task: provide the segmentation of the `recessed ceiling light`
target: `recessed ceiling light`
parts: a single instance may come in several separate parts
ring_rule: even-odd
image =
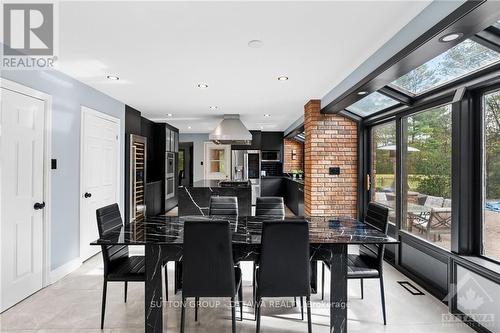
[[[278,79],[280,81],[287,81],[289,78],[286,76],[279,76]]]
[[[172,117],[172,114],[170,113],[167,114],[168,117]]]
[[[261,131],[263,128],[264,130],[264,126],[260,126]]]
[[[210,106],[209,109],[212,110],[216,110],[219,108],[216,106]]]
[[[270,117],[272,115],[268,114],[264,114],[264,117]]]
[[[462,37],[463,35],[463,33],[450,33],[445,35],[440,38],[439,39],[440,42],[450,42],[458,39]]]
[[[115,81],[119,80],[119,77],[118,76],[109,75],[108,74],[107,79],[112,80],[117,80]]]
[[[191,126],[186,127],[189,129],[191,129]]]
[[[204,83],[200,83],[196,86],[201,89],[205,89],[208,88],[208,84]]]
[[[360,91],[356,93],[361,96],[364,95],[365,95],[369,92],[365,91]]]
[[[263,46],[263,42],[260,40],[250,40],[248,43],[248,47],[253,48],[261,48]]]

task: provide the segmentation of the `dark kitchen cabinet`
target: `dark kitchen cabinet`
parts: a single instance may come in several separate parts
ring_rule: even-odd
[[[295,215],[302,216],[304,215],[304,185],[300,183],[289,178],[284,178],[285,182],[285,190],[284,201],[287,206]]]
[[[261,150],[278,151],[282,151],[283,143],[283,137],[284,133],[282,132],[262,132],[261,137]]]
[[[283,177],[266,177],[261,179],[261,196],[263,197],[272,196],[283,197],[284,191],[284,181],[285,181]]]

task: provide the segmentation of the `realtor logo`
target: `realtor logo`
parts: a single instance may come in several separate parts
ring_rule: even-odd
[[[53,4],[47,3],[21,4],[14,3],[9,4],[4,4],[3,12],[4,50],[4,56],[49,56],[54,54],[54,19]]]

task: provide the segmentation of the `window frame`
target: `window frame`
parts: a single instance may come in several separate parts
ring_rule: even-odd
[[[477,111],[475,130],[476,139],[474,143],[477,150],[477,162],[474,167],[476,183],[477,184],[474,190],[475,195],[478,199],[477,205],[474,211],[474,220],[479,221],[475,227],[477,244],[474,249],[475,255],[488,261],[498,264],[500,264],[500,258],[496,258],[485,255],[484,238],[484,221],[483,208],[485,204],[484,192],[484,175],[485,171],[483,150],[484,146],[484,132],[485,110],[483,101],[485,96],[491,93],[500,92],[500,83],[495,83],[497,84],[488,85],[475,91],[473,96],[475,107]]]

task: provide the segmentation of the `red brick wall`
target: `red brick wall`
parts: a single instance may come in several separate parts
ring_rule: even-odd
[[[304,188],[305,198],[305,214],[312,216],[348,216],[357,217],[357,186],[358,182],[357,167],[357,123],[339,115],[326,115],[320,113],[321,106],[319,100],[310,100],[305,106],[304,114],[305,120],[305,135],[306,139],[304,151],[305,165],[305,184]],[[329,167],[338,167],[342,168],[339,176],[329,175]]]
[[[304,157],[303,150],[303,144],[295,140],[289,139],[284,139],[284,159],[283,172],[290,173],[294,170],[303,170],[304,166],[303,165]],[[296,154],[295,159],[296,160],[292,159],[292,153],[295,149]]]

